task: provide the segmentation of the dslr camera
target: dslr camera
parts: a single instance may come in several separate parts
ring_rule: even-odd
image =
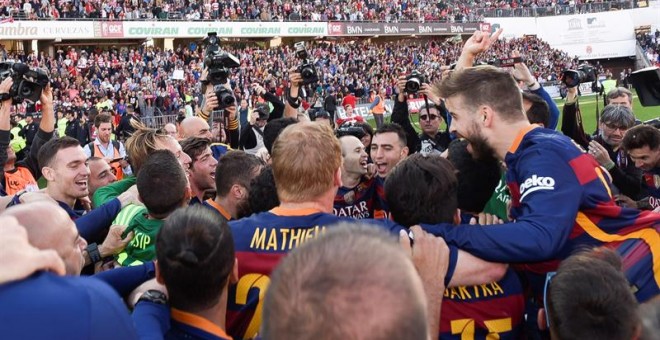
[[[234,104],[235,100],[232,91],[228,89],[225,85],[231,73],[230,69],[239,67],[240,63],[239,59],[230,53],[221,50],[219,46],[219,40],[216,32],[209,32],[205,42],[207,46],[204,63],[208,71],[207,80],[213,87],[215,94],[218,99],[219,105],[215,110],[222,110]]]
[[[33,104],[39,101],[42,91],[49,83],[48,73],[40,68],[30,69],[28,65],[22,63],[2,62],[0,65],[0,82],[9,77],[13,79],[13,84],[9,91],[8,95],[12,100],[13,104],[19,104],[24,101]]]
[[[405,91],[409,93],[417,93],[420,89],[422,84],[426,82],[426,81],[422,73],[418,72],[417,70],[413,70],[406,78]]]
[[[563,70],[561,80],[568,88],[577,86],[582,83],[592,82],[592,89],[598,85],[595,68],[587,63],[581,64],[574,70]]]
[[[298,42],[294,44],[295,52],[296,57],[301,60],[301,64],[297,68],[297,72],[300,73],[303,80],[303,85],[307,85],[319,81],[315,66],[309,60],[309,56],[306,50],[304,42]]]

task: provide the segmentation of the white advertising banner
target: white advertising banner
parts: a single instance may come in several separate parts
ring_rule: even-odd
[[[485,18],[484,21],[491,24],[491,31],[493,32],[502,27],[503,31],[501,38],[519,38],[528,35],[537,35],[537,27],[536,18],[530,17],[521,17],[517,18]]]
[[[123,37],[128,38],[192,38],[205,36],[210,32],[217,32],[218,36],[225,37],[254,37],[297,36],[323,36],[327,35],[327,22],[190,22],[158,21],[128,21],[123,23]]]
[[[578,56],[580,60],[587,60],[609,58],[615,58],[633,56],[636,54],[636,40],[626,40],[624,41],[620,41],[584,44],[562,45],[555,45],[552,47],[564,51],[570,55],[574,55]]]
[[[90,39],[95,37],[94,32],[93,21],[17,21],[0,23],[0,40],[19,39],[23,40],[36,39]]]
[[[634,26],[630,15],[624,11],[617,11],[615,12],[605,12],[589,14],[574,15],[537,18],[538,36],[553,46],[571,45],[604,43],[629,40],[635,40],[634,30]]]

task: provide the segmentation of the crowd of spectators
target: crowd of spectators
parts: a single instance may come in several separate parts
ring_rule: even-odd
[[[316,43],[308,49],[319,72],[319,87],[302,90],[310,74],[296,65],[288,47],[265,50],[236,46],[227,49],[240,56],[240,66],[227,77],[214,66],[210,70],[200,65],[201,50],[181,47],[164,53],[150,47],[112,51],[57,50],[54,56],[1,54],[3,58],[49,69],[52,82],[39,90],[39,107],[18,106],[24,117],[11,112],[31,76],[4,77],[0,83],[0,253],[0,331],[6,338],[181,339],[453,339],[458,337],[517,339],[656,339],[660,326],[660,269],[656,264],[660,230],[660,130],[649,124],[635,124],[633,93],[609,77],[603,82],[605,103],[595,135],[585,135],[579,104],[579,82],[566,75],[567,96],[562,112],[537,79],[552,79],[560,69],[573,67],[576,60],[549,48],[535,38],[497,41],[502,32],[476,32],[459,46],[440,40],[387,45]],[[377,97],[370,106],[377,129],[362,121],[332,129],[337,100],[312,115],[302,105],[305,99],[327,91],[329,98],[345,88],[360,97],[377,87]],[[182,120],[156,129],[142,125],[133,111],[152,116],[162,110],[184,110]],[[95,129],[91,142],[69,132],[75,124],[74,106],[91,118]],[[395,81],[391,122],[384,121],[383,102]],[[522,56],[510,66],[472,66],[498,58]],[[410,117],[411,96],[423,94],[425,102],[415,120]],[[410,83],[405,74],[415,69],[428,79]],[[213,134],[219,121],[225,121],[227,138]],[[241,104],[231,105],[225,95],[232,90]],[[192,113],[197,94],[202,93],[201,108]],[[349,120],[356,97],[344,105]]]
[[[656,29],[655,32],[651,32],[641,33],[637,34],[637,39],[651,65],[660,66],[660,29]]]
[[[5,0],[0,11],[0,17],[8,16],[20,19],[72,19],[87,18],[121,20],[167,19],[176,20],[237,20],[292,21],[302,20],[317,21],[384,21],[388,22],[409,21],[479,21],[485,16],[531,16],[554,15],[605,11],[615,8],[633,8],[636,4],[631,1],[595,1],[503,0],[499,1],[481,0],[460,1],[454,0],[400,0],[390,1],[368,0],[329,0],[302,1],[280,0],[276,1],[254,0],[243,1],[229,0],[206,0],[186,1],[178,0],[138,1],[108,0],[96,1],[74,0],[58,1],[40,0]]]
[[[94,106],[99,111],[107,110],[119,116],[126,112],[126,105],[132,104],[143,117],[183,113],[190,117],[201,101],[200,77],[203,58],[201,49],[188,46],[178,46],[174,51],[142,46],[109,50],[70,48],[57,50],[55,55],[49,56],[42,52],[37,55],[0,50],[0,59],[26,62],[32,67],[46,68],[51,74],[56,106],[63,111],[78,111],[80,116]],[[380,44],[361,42],[336,43],[322,42],[310,44],[308,50],[316,65],[321,80],[315,88],[308,87],[303,95],[311,105],[318,105],[331,88],[343,96],[352,91],[359,100],[368,101],[370,91],[384,88],[388,96],[395,90],[397,78],[414,70],[420,71],[430,83],[439,79],[441,66],[455,63],[460,54],[460,43],[434,39],[408,42],[391,42]],[[287,46],[266,49],[254,46],[242,47],[224,46],[225,50],[238,56],[242,66],[232,70],[230,81],[238,103],[245,99],[251,107],[260,99],[251,84],[260,83],[267,90],[281,97],[288,81],[288,70],[300,63],[291,47]],[[509,56],[514,49],[519,51],[539,81],[556,81],[563,69],[575,67],[575,60],[563,52],[550,48],[548,44],[535,37],[527,37],[496,44],[479,62],[485,62]],[[22,113],[39,110],[23,103],[16,111]],[[183,71],[183,76],[174,79],[175,70]]]

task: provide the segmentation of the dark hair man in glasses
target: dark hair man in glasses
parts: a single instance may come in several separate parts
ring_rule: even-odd
[[[421,94],[424,101],[419,111],[419,123],[422,133],[418,135],[409,118],[407,100],[409,93],[406,92],[406,76],[400,76],[397,83],[398,93],[393,110],[391,120],[393,123],[397,123],[403,127],[406,133],[407,141],[407,145],[411,153],[419,152],[425,155],[435,153],[439,154],[446,150],[451,140],[448,131],[439,131],[440,125],[446,117],[446,111],[441,105],[441,100],[432,93],[430,85],[423,83],[420,87],[418,94]]]

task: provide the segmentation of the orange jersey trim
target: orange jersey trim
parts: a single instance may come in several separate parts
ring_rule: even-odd
[[[217,203],[212,199],[207,199],[206,202],[215,209],[224,217],[228,220],[231,220],[232,218],[229,212],[226,211],[221,205]]]
[[[293,209],[289,209],[280,207],[276,207],[269,211],[272,213],[279,216],[302,216],[311,215],[317,213],[321,213],[322,211],[313,208]]]
[[[532,124],[520,130],[515,138],[513,143],[509,149],[510,154],[511,153],[515,153],[519,147],[522,140],[527,133],[536,128],[540,127],[541,126],[534,124]]]
[[[224,330],[217,325],[206,319],[202,317],[189,313],[173,308],[171,308],[171,318],[177,321],[182,323],[202,330],[206,332],[217,336],[221,338],[232,339]]]

